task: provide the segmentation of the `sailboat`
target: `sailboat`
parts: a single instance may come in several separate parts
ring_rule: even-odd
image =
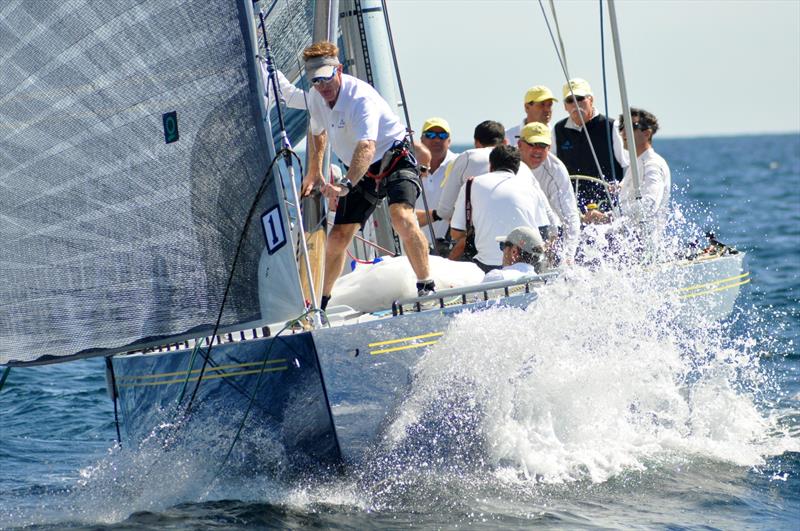
[[[295,82],[302,78],[297,52],[315,40],[334,37],[339,14],[349,71],[374,84],[390,102],[397,100],[386,48],[388,41],[379,2],[263,1],[258,14],[250,0],[212,0],[200,3],[185,1],[139,5],[60,4],[50,12],[23,0],[3,6],[0,108],[4,129],[0,145],[0,235],[5,243],[0,272],[0,366],[15,367],[104,356],[122,444],[136,446],[166,423],[221,426],[227,435],[244,426],[275,442],[288,471],[360,461],[379,437],[394,406],[402,398],[418,358],[445,336],[450,319],[465,309],[476,310],[497,305],[528,307],[552,275],[441,291],[424,299],[400,300],[382,312],[339,311],[326,326],[315,326],[309,316],[315,305],[307,284],[314,282],[302,248],[322,232],[309,207],[302,209],[277,154],[282,139],[263,75],[258,23],[263,17],[264,35],[281,35],[272,45],[274,64]],[[741,270],[743,254],[726,250],[681,261],[681,297],[704,302],[711,313],[730,314],[740,285],[748,280]],[[282,121],[290,141],[297,144],[307,127],[304,113],[288,112]],[[376,237],[384,247],[397,245],[385,222]]]

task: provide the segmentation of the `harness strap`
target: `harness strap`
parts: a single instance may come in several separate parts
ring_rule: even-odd
[[[465,199],[466,219],[466,231],[468,232],[472,225],[472,215],[471,194],[471,190],[472,184],[475,178],[474,176],[469,176],[466,181]]]

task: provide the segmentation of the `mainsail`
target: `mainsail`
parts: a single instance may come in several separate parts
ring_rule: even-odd
[[[38,362],[126,350],[157,340],[210,333],[215,323],[249,208],[273,156],[272,141],[264,126],[263,88],[257,63],[251,0],[159,1],[80,1],[35,2],[10,0],[0,8],[0,196],[0,365]],[[277,169],[271,174],[244,239],[221,321],[223,327],[285,320],[303,311],[289,221]]]

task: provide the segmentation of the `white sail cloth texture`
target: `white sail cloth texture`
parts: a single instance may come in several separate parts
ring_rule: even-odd
[[[210,333],[216,320],[246,218],[274,151],[264,126],[262,91],[258,71],[252,8],[248,1],[205,0],[201,2],[52,1],[9,0],[0,7],[0,238],[4,241],[0,261],[0,366],[92,355],[132,347],[156,339]],[[245,237],[222,318],[222,326],[284,320],[303,311],[289,221],[277,171],[270,176]]]

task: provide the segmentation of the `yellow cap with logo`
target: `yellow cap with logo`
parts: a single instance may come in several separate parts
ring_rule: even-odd
[[[525,94],[524,103],[537,103],[549,100],[558,101],[548,87],[540,85],[529,88]]]
[[[586,80],[579,78],[572,78],[563,88],[563,97],[566,98],[573,95],[578,96],[593,96],[591,88],[589,84]]]
[[[542,143],[549,145],[551,145],[551,132],[547,125],[539,122],[532,122],[525,125],[520,132],[519,138],[523,140],[529,144]]]
[[[431,128],[438,127],[442,129],[449,134],[451,134],[451,130],[449,124],[445,119],[438,117],[430,117],[423,123],[422,130],[423,133]]]

